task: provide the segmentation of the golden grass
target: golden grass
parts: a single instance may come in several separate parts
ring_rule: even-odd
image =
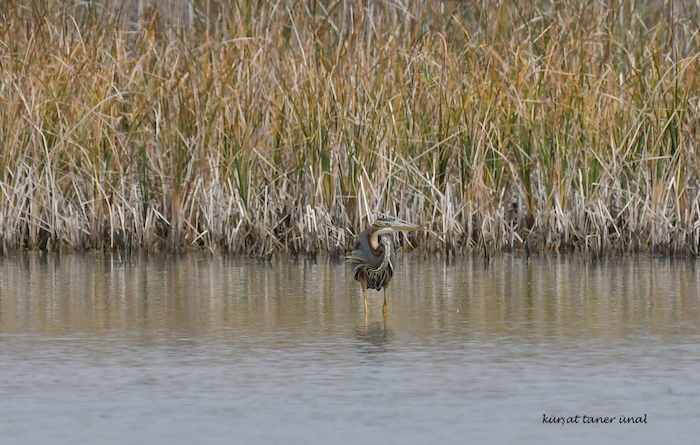
[[[358,231],[379,213],[426,225],[430,233],[410,239],[413,245],[425,251],[452,254],[523,249],[532,252],[580,251],[595,256],[632,252],[698,255],[700,242],[700,199],[698,188],[700,9],[689,2],[559,2],[315,1],[241,2],[143,3],[9,0],[0,7],[0,241],[2,252],[24,249],[67,250],[104,248],[153,251],[199,248],[269,257],[274,254],[344,253]]]

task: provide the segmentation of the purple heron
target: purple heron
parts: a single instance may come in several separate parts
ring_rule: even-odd
[[[393,275],[393,262],[394,252],[390,234],[400,231],[423,231],[423,227],[387,218],[379,218],[366,230],[361,233],[358,240],[355,244],[352,252],[348,257],[348,261],[354,266],[354,278],[362,285],[365,315],[368,311],[367,298],[367,289],[374,289],[378,291],[384,289],[384,301],[382,309],[385,314],[388,308],[386,297],[386,288]]]

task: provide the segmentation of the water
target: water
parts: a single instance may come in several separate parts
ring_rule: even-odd
[[[643,258],[613,261],[595,266],[575,258],[529,260],[506,256],[486,266],[482,260],[464,260],[448,266],[438,260],[403,257],[389,288],[389,315],[381,316],[382,293],[370,293],[370,315],[364,316],[360,290],[346,264],[280,261],[271,265],[222,257],[189,256],[122,260],[115,256],[26,256],[0,260],[0,444],[35,444],[348,443],[380,444],[551,443],[693,443],[700,431],[700,262]],[[579,424],[543,424],[544,417],[579,417]],[[616,417],[611,424],[582,424],[582,416]],[[647,423],[619,424],[619,416],[645,417]]]

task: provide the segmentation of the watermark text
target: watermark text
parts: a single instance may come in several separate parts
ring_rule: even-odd
[[[570,424],[610,424],[614,423],[625,424],[647,424],[647,413],[640,416],[627,416],[623,415],[610,417],[606,416],[591,416],[587,415],[563,416],[559,416],[543,414],[542,421],[543,424],[559,424],[563,425]]]

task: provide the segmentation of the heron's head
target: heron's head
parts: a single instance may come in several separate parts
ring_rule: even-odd
[[[373,223],[373,227],[375,228],[374,232],[376,235],[389,234],[394,233],[400,231],[424,231],[424,229],[420,226],[388,218],[379,218]]]

